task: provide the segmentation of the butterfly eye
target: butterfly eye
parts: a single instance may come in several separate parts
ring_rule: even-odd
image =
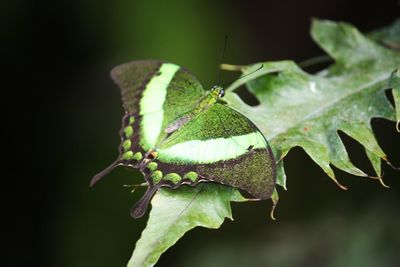
[[[218,87],[219,86],[215,85],[213,87],[212,85],[211,91],[213,91],[217,89]]]
[[[225,94],[225,93],[224,89],[220,89],[219,96],[219,97],[223,97]]]

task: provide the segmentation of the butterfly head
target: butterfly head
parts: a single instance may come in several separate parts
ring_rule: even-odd
[[[221,98],[225,95],[225,91],[222,87],[218,85],[214,85],[211,89],[211,94],[215,95],[216,97]]]

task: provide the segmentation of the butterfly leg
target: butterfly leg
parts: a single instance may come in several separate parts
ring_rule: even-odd
[[[122,185],[125,187],[132,188],[131,193],[134,193],[137,188],[145,186],[148,186],[148,183],[146,182],[139,184],[126,185]]]

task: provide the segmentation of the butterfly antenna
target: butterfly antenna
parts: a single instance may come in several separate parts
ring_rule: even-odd
[[[229,85],[234,82],[241,79],[246,77],[252,74],[253,74],[258,71],[262,69],[263,68],[263,64],[261,64],[257,69],[245,75],[239,77],[239,78],[232,80],[229,82],[225,83],[222,87],[224,87],[224,88],[228,85]]]
[[[223,62],[225,56],[226,46],[227,48],[228,35],[225,35],[224,40],[223,50],[222,51],[220,63],[218,66],[218,70],[217,85],[219,85],[221,81],[221,76],[222,72],[221,65]]]

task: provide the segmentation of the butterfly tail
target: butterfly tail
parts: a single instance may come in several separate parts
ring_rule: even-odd
[[[92,178],[90,183],[90,187],[93,187],[100,179],[106,175],[116,167],[120,165],[120,161],[118,160],[115,161],[105,169],[97,174]]]
[[[145,193],[139,201],[135,203],[131,210],[131,217],[133,217],[135,219],[141,218],[144,214],[150,201],[154,195],[155,193],[159,188],[159,186],[149,185],[146,192]]]

